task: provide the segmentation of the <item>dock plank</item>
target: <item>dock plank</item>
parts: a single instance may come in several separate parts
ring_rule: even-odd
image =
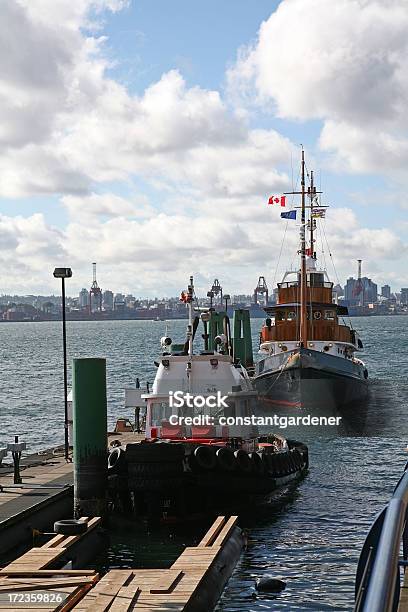
[[[238,520],[238,516],[231,516],[226,523],[213,543],[212,546],[217,547],[223,546],[226,541],[235,527]]]
[[[22,570],[24,569],[29,570],[35,570],[46,569],[47,565],[56,560],[66,552],[66,548],[55,548],[50,549],[36,548],[32,549],[17,559],[6,566],[3,570],[17,569]]]
[[[132,570],[112,570],[107,573],[85,597],[73,608],[77,612],[104,612],[109,609],[109,608],[119,591],[134,574]]]
[[[219,516],[214,522],[211,528],[207,532],[203,538],[198,545],[198,547],[208,547],[211,545],[218,535],[226,521],[226,518],[223,516]]]
[[[170,593],[174,588],[177,583],[182,579],[184,575],[182,571],[178,570],[171,569],[164,571],[160,572],[160,575],[157,581],[150,589],[150,593],[154,594],[157,593]]]
[[[133,580],[130,585],[126,587],[122,587],[117,594],[110,608],[109,607],[109,612],[127,612],[132,609],[134,609],[134,605],[137,601],[141,592],[141,588],[136,584],[135,585]]]

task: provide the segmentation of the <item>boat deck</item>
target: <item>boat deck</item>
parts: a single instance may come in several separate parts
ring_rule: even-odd
[[[112,570],[102,577],[91,570],[64,570],[47,569],[51,564],[56,564],[61,556],[66,554],[69,547],[82,538],[99,524],[100,518],[93,519],[88,524],[88,532],[79,536],[56,536],[42,547],[32,549],[0,571],[0,610],[12,610],[16,612],[36,608],[44,611],[71,610],[78,612],[123,612],[131,610],[147,612],[156,612],[170,610],[174,612],[195,609],[189,606],[203,584],[203,580],[211,570],[218,578],[219,584],[223,587],[231,572],[225,572],[225,564],[217,567],[217,560],[236,527],[237,517],[218,517],[197,547],[187,547],[169,569],[118,569]],[[31,608],[29,603],[24,605],[24,598],[36,604]],[[54,602],[50,601],[53,597],[60,599]]]

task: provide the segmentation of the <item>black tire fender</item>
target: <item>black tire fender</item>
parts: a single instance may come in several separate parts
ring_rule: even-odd
[[[237,449],[234,453],[238,469],[244,474],[250,474],[252,471],[252,464],[249,455],[242,449]]]
[[[194,456],[197,464],[201,469],[206,470],[212,470],[216,467],[217,463],[216,455],[215,450],[212,446],[208,445],[199,445],[194,451]]]
[[[255,452],[249,454],[249,456],[251,460],[253,471],[254,473],[259,475],[263,473],[263,465],[262,460],[259,454]]]
[[[144,443],[127,444],[126,448],[126,456],[128,463],[161,463],[169,461],[180,461],[184,456],[184,445],[179,443],[163,442],[153,443],[149,443]]]
[[[157,492],[170,493],[179,488],[183,485],[184,479],[180,477],[158,478],[141,478],[132,477],[128,479],[129,489],[135,491],[153,491]]]
[[[124,449],[120,447],[113,447],[108,456],[108,473],[116,473],[120,471],[122,467],[124,467],[126,461]]]
[[[223,471],[230,472],[234,471],[236,467],[236,460],[234,454],[232,450],[226,447],[220,447],[216,452],[217,464]]]
[[[176,475],[183,473],[183,465],[181,461],[179,462],[147,463],[132,463],[128,464],[128,472],[129,476],[142,477],[158,477]]]
[[[56,534],[60,534],[69,536],[74,535],[80,535],[87,532],[88,525],[87,521],[72,519],[65,519],[54,522],[54,531]]]
[[[278,456],[272,453],[267,455],[268,463],[268,472],[272,475],[276,477],[276,476],[280,475],[281,472],[279,458]]]
[[[282,453],[281,455],[280,453],[281,471],[282,469],[281,473],[282,475],[286,475],[290,472],[289,463],[288,453]]]

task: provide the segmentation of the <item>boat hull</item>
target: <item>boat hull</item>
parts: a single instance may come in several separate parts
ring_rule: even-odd
[[[211,516],[219,514],[238,514],[252,508],[265,506],[281,495],[283,490],[303,477],[308,472],[308,448],[303,444],[291,439],[285,451],[267,451],[250,454],[259,456],[258,462],[251,459],[249,467],[242,467],[234,458],[234,464],[228,467],[218,456],[215,464],[206,466],[197,464],[189,452],[197,446],[176,444],[185,447],[186,454],[182,463],[174,464],[171,473],[164,454],[173,444],[136,445],[145,453],[147,448],[150,462],[142,463],[136,460],[139,449],[132,450],[132,454],[128,457],[127,470],[110,478],[110,495],[112,501],[121,497],[125,499],[131,491],[133,499],[133,509],[128,508],[133,514],[146,518],[149,522],[158,523],[164,519],[172,521],[185,520],[189,517]],[[220,447],[208,447],[212,454],[218,448],[224,449],[222,444]],[[264,436],[266,448],[272,446],[267,440],[269,436]],[[192,469],[184,469],[186,461]]]
[[[306,409],[314,413],[330,416],[336,413],[338,409],[347,407],[367,399],[368,394],[367,373],[364,364],[320,352],[307,349],[301,349],[288,355],[280,354],[272,357],[268,357],[259,363],[254,382],[256,388],[260,396],[263,410],[268,410],[267,405],[283,409],[299,408]]]

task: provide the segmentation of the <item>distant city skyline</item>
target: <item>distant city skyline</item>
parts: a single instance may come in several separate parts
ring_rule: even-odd
[[[171,295],[166,294],[150,296],[138,294],[134,291],[127,292],[123,291],[113,291],[109,288],[101,287],[102,294],[111,293],[113,298],[116,296],[131,297],[141,301],[168,300],[178,299],[183,287],[180,285],[180,290],[177,294]],[[54,294],[24,294],[12,293],[0,293],[0,303],[5,297],[38,298],[51,298],[60,299],[60,295],[57,290]],[[383,295],[382,289],[389,287],[389,294],[399,294],[404,287],[400,287],[394,288],[390,285],[386,283],[381,286],[377,283],[375,283],[375,279],[370,279],[363,275],[361,279],[367,279],[375,285],[378,296],[389,297],[389,295]],[[238,297],[253,298],[254,288],[243,293],[234,293],[230,291],[226,285],[222,290],[233,297]],[[78,293],[74,293],[66,291],[67,298],[72,299],[80,298],[81,293],[84,291],[89,299],[90,287],[82,287]],[[356,282],[357,276],[350,275],[345,282],[340,284],[343,291],[346,290],[347,282],[351,280]],[[208,292],[211,288],[211,284],[199,294],[196,287],[196,293],[199,298],[205,298]],[[277,287],[271,287],[268,283],[269,294],[271,297]],[[337,283],[333,283],[333,288],[336,289]]]

